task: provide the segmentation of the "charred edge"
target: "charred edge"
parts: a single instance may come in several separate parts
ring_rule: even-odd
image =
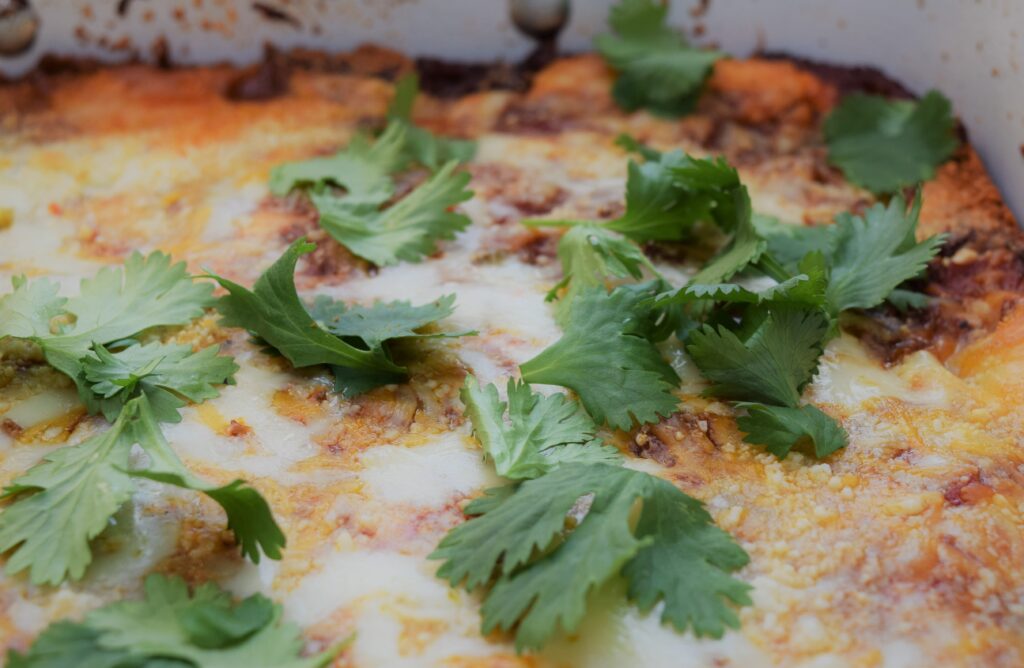
[[[235,101],[256,101],[272,99],[287,93],[290,69],[286,59],[281,57],[269,44],[265,49],[265,55],[262,61],[254,67],[244,70],[229,83],[225,93],[226,98]]]
[[[1024,301],[1024,249],[995,249],[976,253],[971,260],[954,259],[959,249],[971,249],[972,231],[950,239],[939,255],[929,266],[927,276],[907,283],[911,289],[928,294],[935,300],[926,308],[903,313],[887,304],[865,312],[869,317],[852,319],[847,330],[865,342],[884,363],[892,365],[911,353],[928,349],[942,361],[978,334],[994,330],[1009,311]]]
[[[508,90],[521,93],[528,90],[535,75],[559,56],[557,46],[553,39],[543,40],[521,63],[511,64],[500,61],[494,62],[460,62],[424,57],[416,59],[416,69],[420,76],[421,89],[432,95],[443,98],[454,98],[473,93],[492,90]]]

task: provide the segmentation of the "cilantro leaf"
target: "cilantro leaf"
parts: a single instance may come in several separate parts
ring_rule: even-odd
[[[522,377],[526,382],[558,385],[572,389],[578,396],[589,414],[598,422],[622,429],[630,428],[634,420],[642,423],[656,421],[658,417],[670,415],[677,408],[677,400],[671,391],[678,378],[649,338],[650,311],[640,305],[648,299],[644,293],[619,287],[609,294],[601,287],[582,291],[573,301],[565,319],[563,338],[520,367]]]
[[[766,249],[766,243],[753,226],[751,215],[751,205],[749,196],[745,187],[739,187],[733,191],[734,222],[733,235],[729,243],[696,274],[691,279],[691,284],[711,284],[723,282],[751,264],[757,262]]]
[[[458,163],[450,160],[425,182],[395,204],[383,209],[362,204],[354,205],[345,198],[323,193],[312,193],[312,200],[320,214],[320,224],[333,237],[356,255],[381,266],[395,264],[401,261],[417,262],[436,251],[436,241],[443,239],[451,239],[471,223],[468,217],[447,210],[473,197],[472,191],[464,189],[470,179],[468,173],[454,171]]]
[[[663,623],[670,623],[681,632],[691,627],[697,636],[722,637],[726,628],[739,628],[739,619],[726,600],[738,606],[751,605],[748,585],[731,577],[730,573],[746,565],[750,559],[728,534],[713,524],[712,519],[699,501],[683,493],[670,483],[654,476],[647,476],[642,510],[635,531],[637,537],[647,542],[626,565],[622,572],[628,583],[627,597],[643,612],[650,610],[659,600],[664,601],[661,619]]]
[[[351,342],[361,342],[370,349],[380,349],[386,341],[403,338],[429,338],[465,336],[474,332],[445,333],[421,333],[417,331],[454,313],[455,295],[446,295],[430,303],[416,306],[407,301],[377,302],[371,306],[349,305],[324,295],[317,295],[309,309],[310,316],[324,329]]]
[[[189,474],[163,438],[146,396],[142,394],[126,404],[110,429],[77,445],[60,448],[47,456],[4,490],[4,498],[13,498],[13,502],[0,513],[0,552],[13,551],[7,562],[7,572],[12,574],[28,569],[33,584],[59,584],[64,578],[80,579],[93,558],[89,542],[107,527],[110,519],[134,491],[133,476],[140,476],[206,493],[224,508],[228,516],[228,526],[235,534],[246,556],[258,564],[261,548],[268,557],[279,560],[284,537],[274,521],[267,502],[255,491],[238,480],[223,487],[211,486]],[[152,466],[145,470],[129,470],[129,454],[134,443],[139,444],[150,458]]]
[[[575,403],[561,394],[545,396],[533,392],[528,384],[509,379],[507,387],[508,402],[501,401],[493,383],[481,388],[472,375],[468,375],[460,393],[475,434],[484,450],[493,461],[498,474],[512,480],[538,477],[567,462],[587,463],[592,462],[616,463],[621,459],[618,450],[603,444],[594,436],[598,426]]]
[[[896,288],[886,297],[886,301],[902,313],[914,309],[924,309],[932,302],[932,298],[925,294],[911,290]]]
[[[813,445],[816,458],[822,458],[847,445],[848,435],[836,421],[815,406],[809,404],[796,407],[786,407],[749,403],[739,403],[738,407],[747,408],[748,414],[737,419],[737,423],[741,431],[746,432],[745,440],[751,443],[765,446],[767,450],[780,458],[784,458],[795,445],[805,438]]]
[[[413,125],[411,119],[414,100],[419,92],[419,80],[416,72],[403,75],[396,83],[395,92],[387,113],[391,125],[399,125],[406,128],[407,134],[404,150],[409,160],[422,165],[432,171],[436,171],[450,161],[468,162],[476,152],[476,144],[472,141],[440,137],[423,128]]]
[[[371,143],[364,134],[357,134],[346,147],[332,156],[320,157],[278,165],[271,172],[269,184],[272,194],[285,195],[297,188],[309,188],[318,192],[328,184],[346,189],[345,201],[350,206],[379,206],[391,198],[395,192],[392,175],[405,169],[412,163],[418,163],[435,172],[449,161],[467,162],[475,152],[475,143],[471,141],[443,138],[411,123],[412,106],[418,91],[418,76],[414,73],[403,76],[396,84],[395,93],[387,113],[388,123],[379,137]]]
[[[629,161],[626,191],[626,210],[623,216],[605,224],[608,228],[619,232],[638,242],[682,240],[697,221],[712,221],[730,231],[734,227],[728,219],[732,214],[732,194],[740,185],[736,171],[722,159],[696,159],[677,150],[659,155],[658,161],[650,161],[640,164]]]
[[[319,157],[297,162],[285,163],[274,168],[270,177],[270,189],[273,194],[284,195],[296,188],[309,187],[317,188],[329,184],[346,188],[346,199],[353,205],[379,205],[391,198],[394,193],[394,186],[391,174],[402,169],[407,160],[405,152],[409,129],[405,124],[393,124],[388,126],[380,137],[370,144],[361,134],[354,137],[346,148],[329,157]]]
[[[124,411],[111,428],[76,445],[55,450],[4,490],[4,497],[15,501],[0,512],[0,552],[12,551],[6,565],[6,573],[13,574],[28,569],[32,584],[58,584],[67,577],[76,580],[81,578],[92,558],[89,542],[107,527],[110,518],[133,493],[134,485],[127,471],[132,440],[127,435],[133,411]]]
[[[937,167],[952,155],[958,144],[954,131],[955,124],[949,100],[937,91],[931,90],[919,101],[892,101],[880,96],[856,94],[846,96],[825,120],[824,127],[829,162],[840,168],[849,180],[875,193],[888,193],[932,178]]]
[[[754,401],[793,407],[798,405],[801,391],[810,380],[815,370],[829,324],[827,318],[818,311],[778,308],[767,312],[758,326],[748,338],[743,339],[726,327],[706,325],[691,333],[686,348],[689,355],[705,377],[714,384],[706,390],[708,394],[738,401]]]
[[[587,223],[571,226],[559,241],[558,254],[563,270],[563,279],[547,295],[548,300],[554,299],[561,287],[570,286],[561,301],[560,318],[564,315],[578,293],[589,287],[606,286],[611,279],[631,277],[637,279],[642,278],[642,268],[646,267],[653,273],[658,273],[639,247],[631,241],[621,237],[603,227]]]
[[[390,359],[387,342],[395,339],[453,337],[475,335],[474,331],[422,333],[416,331],[453,313],[454,295],[448,295],[428,304],[413,306],[408,302],[400,301],[377,303],[369,307],[358,305],[349,306],[323,295],[316,297],[310,308],[310,314],[320,326],[352,345],[369,350]],[[387,370],[366,370],[332,365],[336,380],[335,389],[345,396],[353,396],[382,385],[401,381],[404,375]]]
[[[631,160],[628,165],[625,202],[626,210],[622,216],[605,224],[607,228],[621,233],[638,242],[654,240],[679,240],[692,222],[681,210],[682,194],[675,188],[673,175],[661,161],[638,164]]]
[[[751,219],[756,230],[767,242],[767,252],[786,268],[795,268],[799,261],[809,253],[819,252],[829,259],[834,252],[834,239],[831,225],[813,225],[807,226],[799,224],[785,223],[776,218],[755,213]]]
[[[100,344],[95,345],[92,352],[82,359],[84,377],[94,395],[94,401],[107,419],[113,422],[128,400],[140,393],[147,396],[157,419],[162,422],[180,422],[179,409],[189,402],[198,403],[219,396],[214,384],[231,383],[238,367],[232,358],[218,355],[219,346],[210,346],[194,354],[190,346],[164,344],[156,342],[145,345],[131,345],[115,353],[110,352]]]
[[[378,351],[360,349],[345,342],[319,326],[306,310],[297,293],[294,282],[294,271],[299,257],[312,251],[316,246],[300,238],[290,246],[278,260],[259,277],[251,291],[224,278],[213,276],[229,293],[217,303],[226,325],[243,327],[270,344],[296,367],[324,364],[367,372],[380,372],[400,376],[406,371]]]
[[[325,296],[315,300],[309,312],[299,298],[294,282],[294,270],[299,257],[315,248],[302,238],[293,243],[277,261],[260,276],[251,291],[224,278],[212,276],[230,292],[217,303],[226,325],[243,327],[266,342],[299,368],[320,364],[329,364],[336,378],[336,390],[349,397],[382,385],[402,381],[407,370],[393,361],[385,344],[391,339],[432,336],[461,336],[473,333],[420,334],[416,330],[451,312],[453,297],[445,297],[432,304],[415,307],[405,302],[348,307]]]
[[[46,337],[52,336],[51,323],[56,317],[65,314],[66,298],[58,296],[59,285],[45,278],[30,281],[23,276],[14,276],[12,280],[13,291],[0,299],[0,338],[12,337],[21,338]]]
[[[113,603],[90,612],[81,623],[59,622],[40,635],[26,655],[8,654],[9,665],[24,668],[44,668],[52,666],[92,666],[96,668],[141,668],[145,666],[177,666],[201,668],[231,668],[244,665],[286,668],[323,668],[342,649],[343,644],[312,657],[302,658],[304,642],[298,627],[282,621],[282,608],[260,594],[253,595],[236,604],[232,603],[229,595],[212,584],[201,585],[191,593],[180,578],[153,574],[146,579],[144,600]],[[74,663],[56,663],[73,651]]]
[[[629,596],[646,610],[662,597],[666,602],[663,618],[682,630],[691,626],[697,634],[721,635],[723,626],[736,626],[735,615],[725,600],[747,605],[746,586],[726,575],[746,563],[746,554],[722,532],[714,528],[700,504],[671,485],[644,473],[603,464],[566,464],[539,478],[529,481],[473,510],[483,514],[453,529],[429,558],[444,560],[437,575],[470,591],[495,580],[483,603],[482,632],[515,629],[517,650],[540,648],[558,630],[572,633],[583,619],[589,593],[621,572],[630,584]],[[637,500],[642,502],[640,517],[634,530],[631,521]],[[651,560],[658,561],[655,572],[651,570]]]
[[[618,232],[636,242],[683,240],[698,221],[713,222],[729,233],[736,229],[734,195],[740,184],[737,172],[722,159],[696,159],[677,150],[662,154],[645,148],[651,159],[641,164],[629,161],[626,189],[625,213],[616,219],[601,223],[601,227]],[[532,226],[579,226],[579,221],[524,219],[522,223]]]
[[[704,376],[714,383],[706,393],[740,402],[737,406],[748,409],[748,415],[737,420],[747,442],[766,446],[769,451],[783,459],[798,442],[809,439],[817,456],[823,457],[846,445],[848,436],[840,425],[816,407],[799,403],[802,390],[814,374],[831,323],[822,309],[813,309],[776,306],[771,308],[759,307],[747,314],[739,335],[723,326],[714,327],[707,325],[689,334],[687,351]],[[751,331],[750,336],[743,336],[743,329]]]
[[[56,286],[45,280],[34,282],[18,279],[14,280],[14,291],[0,300],[0,337],[13,336],[29,339],[40,345],[48,363],[75,379],[81,371],[80,360],[86,356],[94,343],[107,344],[129,338],[152,327],[184,324],[199,316],[211,302],[212,285],[193,282],[183,262],[172,265],[169,256],[157,251],[145,257],[136,252],[129,257],[123,267],[104,267],[93,278],[82,281],[79,295],[65,300],[56,296]],[[54,316],[62,316],[72,322],[55,326]]]
[[[766,288],[754,291],[735,283],[716,283],[708,284],[691,282],[677,290],[659,295],[655,306],[662,306],[670,304],[685,304],[704,301],[738,304],[779,304],[802,305],[809,307],[820,307],[824,305],[826,288],[828,284],[828,275],[824,257],[821,253],[815,252],[807,254],[798,266],[802,272]]]
[[[644,107],[656,114],[671,117],[686,114],[694,108],[704,83],[710,74],[715,61],[722,57],[722,53],[693,49],[681,34],[666,26],[667,6],[651,0],[622,0],[610,9],[609,22],[614,34],[599,35],[595,40],[595,46],[610,66],[618,71],[618,77],[613,87],[613,96],[620,107],[629,112]]]
[[[920,275],[942,245],[946,235],[936,235],[916,244],[915,235],[921,204],[920,192],[908,213],[903,196],[894,196],[887,207],[878,202],[861,217],[844,213],[837,217],[836,223],[832,228],[834,252],[832,259],[832,273],[827,290],[827,297],[835,313],[852,308],[870,308],[881,303],[903,282]]]
[[[82,624],[65,621],[59,621],[50,625],[38,636],[27,653],[21,654],[13,650],[9,650],[6,659],[7,668],[176,668],[179,664],[171,662],[162,666],[146,663],[145,659],[132,657],[130,653],[124,650],[103,648],[99,643],[100,633]]]

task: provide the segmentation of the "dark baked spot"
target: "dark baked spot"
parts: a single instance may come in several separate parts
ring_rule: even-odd
[[[910,287],[921,291],[934,299],[925,309],[901,313],[891,306],[883,306],[871,311],[871,319],[853,319],[848,329],[867,343],[888,363],[893,363],[910,353],[925,349],[929,350],[941,360],[948,358],[961,346],[981,334],[994,330],[1005,315],[1024,299],[1024,249],[1015,250],[1001,249],[977,252],[971,244],[972,234],[968,232],[959,237],[952,237],[941,254],[932,261],[925,278],[911,283]]]
[[[986,499],[994,495],[996,491],[982,480],[978,471],[970,475],[961,477],[947,485],[943,492],[943,497],[946,503],[953,506],[970,505]]]
[[[455,98],[476,92],[492,90],[508,90],[523,92],[529,88],[530,79],[520,67],[503,62],[489,63],[457,62],[433,58],[422,57],[416,59],[415,66],[420,78],[420,83],[422,90],[437,97],[446,98]]]
[[[559,55],[555,39],[543,39],[526,58],[518,63],[492,62],[459,62],[425,57],[417,58],[415,64],[422,90],[437,97],[454,98],[482,91],[505,90],[524,92],[528,90],[536,73],[549,64]]]
[[[23,427],[13,420],[9,418],[4,418],[0,423],[0,431],[12,438],[18,438],[23,433],[24,429]]]
[[[547,135],[556,134],[573,126],[576,120],[573,115],[567,114],[565,108],[557,103],[557,99],[549,98],[543,98],[535,100],[514,99],[504,109],[495,126],[495,131],[516,134],[532,134]]]
[[[635,435],[630,443],[630,450],[634,455],[653,460],[666,467],[673,467],[676,463],[676,458],[671,452],[668,446],[649,425],[644,425]]]
[[[517,257],[522,261],[528,264],[537,266],[551,264],[557,256],[557,249],[560,235],[541,233],[539,232],[528,237],[516,250]]]
[[[525,172],[517,167],[499,163],[473,163],[468,167],[472,175],[472,188],[482,197],[490,201],[498,200],[514,208],[524,216],[539,216],[549,213],[568,199],[569,193],[557,184],[537,178],[537,174]]]
[[[245,69],[228,84],[225,94],[228,99],[236,101],[258,101],[272,99],[286,93],[288,89],[289,69],[286,59],[280,56],[275,50],[268,48],[263,59],[258,65]]]

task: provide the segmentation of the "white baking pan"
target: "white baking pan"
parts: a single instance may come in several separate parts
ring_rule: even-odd
[[[835,63],[877,66],[918,93],[936,86],[951,98],[971,137],[1019,220],[1024,220],[1024,0],[676,0],[671,4],[675,23],[701,33],[698,41],[714,43],[734,54],[745,55],[758,50],[781,51]],[[111,60],[153,57],[153,46],[162,38],[172,62],[251,61],[260,58],[266,43],[285,48],[300,46],[328,50],[346,50],[365,42],[374,42],[416,55],[472,60],[521,58],[533,45],[510,22],[508,0],[216,0],[171,2],[162,0],[28,0],[40,23],[33,44],[16,56],[0,56],[0,71],[11,76],[28,71],[44,53],[81,55]],[[609,0],[573,0],[568,24],[559,40],[564,50],[587,50],[593,35],[603,30]],[[1,0],[0,7],[19,4],[13,0]]]

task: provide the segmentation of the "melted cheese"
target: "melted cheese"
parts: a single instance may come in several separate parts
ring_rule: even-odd
[[[499,482],[463,420],[456,392],[466,370],[498,384],[561,335],[544,295],[560,277],[550,238],[515,224],[524,215],[578,218],[613,216],[623,197],[626,160],[612,142],[618,131],[631,131],[665,148],[701,153],[715,123],[725,150],[768,157],[744,162],[741,171],[759,211],[794,221],[824,220],[865,196],[846,184],[822,183],[812,173],[815,140],[805,125],[806,107],[823,104],[829,93],[780,65],[731,60],[714,89],[727,97],[678,123],[615,111],[601,64],[584,57],[552,64],[528,94],[493,93],[424,105],[436,118],[473,120],[450,129],[476,135],[480,147],[471,169],[476,197],[461,207],[474,224],[427,261],[367,272],[326,237],[321,263],[298,270],[304,295],[325,294],[351,302],[400,299],[421,303],[455,293],[457,311],[440,325],[446,331],[476,330],[477,336],[419,342],[409,382],[347,400],[328,392],[330,377],[322,370],[296,370],[259,352],[242,332],[197,324],[192,341],[222,341],[241,366],[236,385],[221,388],[220,397],[183,410],[183,422],[163,426],[169,442],[192,470],[216,483],[244,477],[267,497],[289,539],[283,560],[252,565],[221,540],[224,518],[217,507],[190,494],[146,482],[116,518],[85,580],[52,588],[31,588],[22,577],[0,576],[0,647],[25,647],[47,623],[138,592],[145,572],[178,572],[194,583],[214,578],[240,595],[260,591],[280,601],[315,650],[357,633],[339,665],[364,666],[830,666],[1019,665],[1024,661],[1024,515],[1023,418],[1017,401],[1023,316],[944,365],[924,351],[886,368],[847,334],[831,343],[805,397],[841,419],[851,435],[850,446],[820,463],[795,454],[783,462],[743,442],[728,406],[698,396],[705,385],[677,343],[663,349],[680,374],[683,413],[650,428],[666,447],[660,460],[631,458],[627,465],[667,477],[698,498],[753,557],[740,576],[754,586],[755,605],[741,610],[742,628],[714,641],[678,633],[623,602],[621,581],[596,592],[582,628],[536,655],[517,657],[508,637],[479,634],[479,597],[448,588],[426,557],[449,528],[462,520],[461,505]],[[79,278],[138,249],[160,248],[249,284],[295,236],[316,231],[297,199],[270,198],[265,185],[268,169],[282,161],[332,151],[364,118],[383,111],[391,88],[380,81],[339,74],[295,72],[289,95],[264,103],[231,104],[219,96],[231,71],[217,68],[171,72],[129,68],[63,80],[31,130],[5,136],[0,197],[14,212],[14,225],[0,232],[0,274],[52,275],[72,295]],[[73,390],[12,383],[0,388],[1,415],[27,430],[75,415],[64,438],[75,444],[103,425],[96,419],[80,420]],[[0,431],[0,482],[8,482],[59,443],[40,430],[26,439]],[[540,104],[539,127],[517,133],[481,130],[505,103]],[[771,96],[733,98],[746,66],[762,81],[778,81]],[[746,125],[770,107],[786,118],[778,134],[765,139]],[[571,109],[585,104],[585,122],[544,127],[544,109]],[[658,265],[680,282],[693,267],[665,260]]]

